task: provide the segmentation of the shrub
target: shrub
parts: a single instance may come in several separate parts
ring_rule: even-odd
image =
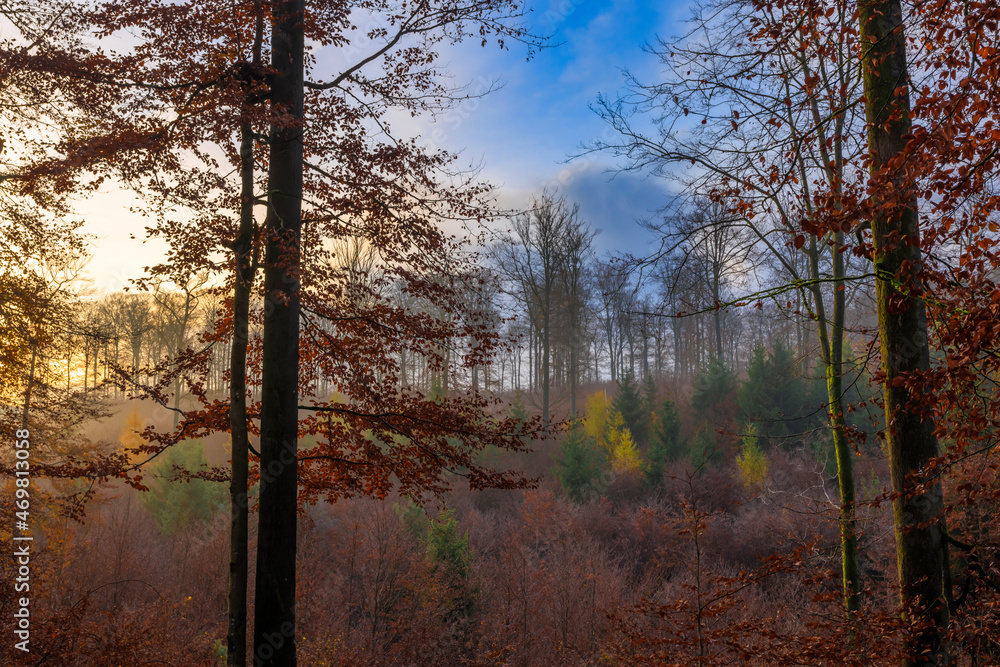
[[[204,472],[207,467],[201,440],[184,440],[169,448],[161,461],[151,472],[150,491],[141,501],[152,514],[161,532],[172,535],[178,530],[195,524],[207,522],[222,506],[227,496],[224,484],[195,477],[199,472]]]
[[[560,445],[560,454],[556,471],[561,487],[576,502],[582,502],[596,486],[606,462],[606,456],[603,450],[597,446],[592,435],[577,421],[565,435]]]
[[[741,480],[745,488],[749,490],[756,490],[763,486],[766,480],[768,472],[768,460],[766,455],[760,447],[757,427],[752,424],[744,428],[742,439],[742,447],[740,453],[736,457],[736,463]]]

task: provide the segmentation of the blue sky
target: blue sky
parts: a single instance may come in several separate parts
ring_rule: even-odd
[[[599,93],[613,95],[624,88],[623,67],[645,81],[656,81],[658,65],[656,58],[643,50],[643,44],[679,33],[690,12],[687,1],[614,0],[605,3],[588,0],[537,0],[529,4],[531,25],[538,34],[551,34],[553,45],[526,61],[523,48],[513,44],[503,53],[490,44],[485,48],[469,44],[459,47],[451,58],[457,80],[472,82],[475,89],[498,77],[505,86],[479,102],[461,108],[438,124],[444,127],[443,147],[464,150],[463,156],[472,162],[483,161],[485,179],[502,186],[502,204],[519,207],[544,187],[558,185],[567,198],[580,204],[582,215],[602,232],[597,240],[602,250],[642,252],[652,241],[634,220],[649,215],[664,204],[667,183],[634,174],[615,174],[613,156],[597,154],[569,161],[569,156],[580,153],[580,145],[600,136],[607,128],[589,108]]]
[[[611,95],[623,90],[622,68],[627,68],[645,81],[656,81],[658,62],[641,47],[658,36],[668,37],[681,32],[690,12],[687,0],[652,2],[648,0],[528,0],[530,25],[535,33],[551,35],[553,44],[527,61],[525,47],[512,43],[502,52],[493,42],[484,47],[472,39],[443,54],[456,83],[468,83],[472,92],[480,92],[499,79],[504,86],[483,98],[463,103],[433,124],[407,117],[397,119],[396,128],[430,137],[443,148],[461,152],[464,162],[483,165],[482,177],[500,187],[500,205],[509,208],[524,207],[544,187],[557,187],[571,201],[580,204],[582,216],[602,233],[594,241],[600,254],[612,251],[641,253],[655,242],[634,220],[648,216],[664,204],[668,185],[662,181],[633,174],[615,174],[613,157],[595,154],[568,162],[568,158],[607,129],[588,106],[601,92]],[[92,246],[94,257],[89,268],[97,291],[115,290],[141,274],[143,266],[159,262],[165,249],[157,240],[142,244],[144,223],[125,213],[133,200],[128,192],[103,189],[106,194],[79,203],[78,214],[88,221],[87,230],[99,237]],[[112,213],[121,209],[123,218]]]

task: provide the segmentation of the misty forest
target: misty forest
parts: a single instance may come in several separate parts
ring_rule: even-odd
[[[589,3],[578,0],[0,0],[0,664],[43,666],[488,666],[665,665],[984,666],[1000,664],[1000,10],[988,0],[719,0]]]

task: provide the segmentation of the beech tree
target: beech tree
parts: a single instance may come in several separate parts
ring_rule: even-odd
[[[978,6],[960,16],[946,2],[917,8],[905,26],[900,2],[858,2],[858,24],[840,29],[848,39],[857,29],[866,120],[863,164],[870,172],[857,189],[847,189],[832,201],[843,206],[829,210],[828,228],[848,230],[859,220],[870,220],[876,291],[886,438],[890,458],[901,605],[910,627],[905,634],[904,664],[940,663],[952,659],[947,637],[949,617],[954,611],[948,543],[972,548],[946,531],[942,469],[974,451],[995,433],[996,400],[989,400],[958,419],[953,417],[963,394],[977,395],[972,376],[987,372],[989,354],[978,342],[980,316],[992,307],[971,294],[990,284],[997,265],[995,207],[990,201],[995,181],[995,151],[984,146],[983,136],[997,123],[998,99],[988,88],[996,81],[996,55],[979,49],[980,39],[996,39],[995,10]],[[916,57],[911,71],[920,72],[919,94],[912,108],[909,52]],[[937,437],[946,436],[955,444],[942,460]],[[941,366],[932,368],[930,350],[932,340],[940,349]],[[956,317],[973,325],[961,336],[954,335]],[[774,24],[767,28],[771,35],[787,36],[787,28]],[[808,13],[810,27],[822,22],[815,13]],[[959,424],[975,423],[976,434]],[[928,305],[935,328],[928,327]]]
[[[608,347],[609,367],[612,381],[617,381],[624,374],[625,348],[631,333],[631,319],[630,314],[633,310],[634,285],[628,268],[610,261],[598,261],[595,267],[595,286],[599,298],[600,326],[603,330],[603,337]]]
[[[734,202],[731,208],[753,226],[760,243],[778,251],[782,235],[810,257],[806,276],[779,251],[771,253],[793,277],[791,284],[764,291],[766,298],[796,289],[818,326],[821,354],[827,371],[830,427],[837,449],[841,495],[842,556],[845,603],[849,613],[859,605],[851,453],[845,426],[842,377],[846,298],[849,281],[875,279],[887,437],[891,454],[902,605],[911,624],[906,651],[911,662],[945,660],[950,568],[946,545],[974,548],[945,532],[940,471],[970,449],[986,453],[996,425],[994,399],[960,408],[962,391],[978,394],[973,377],[987,377],[991,353],[980,341],[991,336],[985,322],[996,264],[995,151],[987,147],[997,122],[995,10],[981,5],[960,10],[945,1],[911,8],[905,26],[899,3],[868,2],[855,5],[753,2],[724,11],[725,30],[712,33],[710,21],[700,20],[690,42],[666,42],[662,51],[675,79],[650,87],[633,80],[633,98],[599,101],[599,112],[621,133],[624,141],[597,146],[626,156],[630,167],[670,176],[673,163],[693,162],[692,179],[714,198]],[[663,116],[659,134],[644,135],[630,119],[631,112],[675,110]],[[849,271],[851,255],[873,259],[873,270]],[[948,435],[956,453],[939,454],[936,438]],[[929,342],[940,348],[940,365],[930,363]],[[775,220],[774,233],[757,221]],[[958,321],[972,327],[959,336]],[[940,420],[959,411],[961,419]],[[959,424],[975,424],[978,434]],[[873,244],[865,239],[870,224]]]
[[[721,304],[772,299],[779,303],[785,293],[795,293],[796,307],[789,302],[780,309],[803,311],[814,321],[827,382],[827,419],[837,455],[841,503],[843,581],[847,613],[858,609],[859,580],[855,528],[852,453],[845,422],[843,349],[849,281],[866,277],[863,271],[850,272],[847,232],[861,226],[845,213],[863,176],[857,161],[860,120],[850,103],[858,93],[847,4],[835,3],[816,16],[811,5],[750,2],[723,5],[712,3],[696,8],[692,31],[677,39],[660,41],[653,51],[667,68],[664,80],[651,85],[629,76],[630,97],[622,99],[600,98],[595,109],[618,133],[620,138],[592,146],[624,157],[624,169],[644,169],[681,182],[705,199],[687,225],[668,222],[652,226],[664,235],[673,266],[663,277],[673,295],[671,316],[690,308],[680,296],[692,278],[684,275],[686,266],[698,266],[708,289],[707,299],[694,307],[695,312],[714,306],[715,355],[722,355]],[[786,279],[750,298],[749,282],[741,289],[724,292],[726,274],[751,254],[768,256]],[[642,132],[633,115],[655,113],[659,134]],[[811,16],[806,30],[792,30],[798,11]],[[788,249],[805,254],[805,262],[798,262]],[[756,275],[758,283],[774,285],[766,275]]]
[[[541,354],[536,366],[537,383],[541,385],[542,419],[547,425],[550,421],[550,399],[552,380],[552,365],[553,331],[558,315],[568,309],[574,319],[578,317],[582,262],[591,237],[579,217],[579,207],[551,193],[544,193],[533,200],[529,209],[512,217],[512,231],[493,247],[494,263],[517,288],[513,293],[528,312],[534,326],[539,332]],[[569,287],[563,298],[561,286]],[[575,379],[570,390],[575,392]]]
[[[488,189],[452,168],[456,156],[394,135],[389,112],[431,113],[466,96],[443,85],[436,62],[439,45],[473,37],[534,42],[518,26],[518,3],[501,2],[383,3],[362,9],[370,15],[366,28],[356,26],[349,5],[301,2],[177,5],[101,5],[86,13],[84,23],[101,38],[129,31],[138,44],[124,57],[97,47],[87,52],[49,52],[22,65],[93,101],[83,109],[93,120],[86,133],[68,136],[62,158],[34,164],[34,172],[55,171],[68,183],[89,173],[118,178],[147,195],[155,233],[169,241],[171,261],[152,269],[150,278],[178,278],[204,269],[217,274],[235,266],[219,259],[220,250],[234,250],[236,271],[225,281],[253,290],[253,255],[259,239],[263,277],[262,303],[249,316],[263,318],[263,338],[249,341],[250,356],[261,360],[259,401],[248,401],[245,415],[260,416],[260,511],[255,657],[267,664],[294,664],[295,516],[300,485],[304,501],[361,493],[384,495],[394,482],[409,495],[445,487],[441,472],[460,469],[472,485],[517,484],[519,477],[478,466],[474,452],[488,444],[519,447],[506,423],[492,420],[484,397],[431,397],[397,390],[398,350],[404,345],[445,373],[457,360],[440,355],[441,342],[475,336],[481,340],[465,363],[484,365],[495,351],[495,337],[463,319],[410,312],[374,294],[371,300],[344,299],[344,279],[326,244],[345,236],[364,238],[377,249],[381,284],[400,279],[408,292],[450,314],[463,311],[454,277],[472,270],[459,253],[461,242],[438,229],[439,220],[478,220],[491,214],[483,199]],[[172,434],[145,433],[150,454],[179,440],[228,427],[242,440],[230,406],[207,397],[200,381],[209,351],[204,347],[186,351],[140,392],[166,403],[165,389],[182,378],[203,408],[186,411]],[[306,81],[306,38],[347,56],[328,73],[311,67]],[[203,341],[207,347],[243,322],[228,316]],[[347,403],[315,396],[318,376],[330,381]],[[311,453],[298,453],[299,436],[325,436]],[[248,210],[254,203],[266,203],[268,215],[258,227]],[[189,224],[178,223],[171,210],[182,207],[194,213]],[[233,368],[239,371],[242,334],[235,334]],[[239,187],[224,175],[226,163],[235,166]],[[267,164],[267,177],[253,176],[257,164]]]
[[[914,481],[940,453],[932,415],[913,409],[927,400],[925,392],[904,382],[908,375],[929,370],[929,348],[924,303],[909,292],[908,283],[921,266],[919,215],[911,174],[902,162],[911,131],[909,77],[900,1],[896,0],[859,1],[859,32],[868,132],[872,206],[871,224],[886,425],[885,435],[890,457],[901,600],[905,611],[921,623],[915,632],[907,635],[907,664],[940,663],[948,653],[942,636],[949,615],[945,589],[945,570],[950,569],[944,538],[943,492],[940,484],[914,489]]]

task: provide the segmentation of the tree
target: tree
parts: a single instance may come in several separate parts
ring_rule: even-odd
[[[917,631],[907,636],[909,664],[938,663],[948,653],[942,636],[948,617],[943,573],[949,566],[944,538],[944,511],[941,485],[931,482],[928,489],[913,484],[939,454],[934,420],[915,406],[926,404],[927,398],[921,390],[905,383],[907,375],[928,371],[930,359],[924,301],[911,294],[907,286],[921,267],[919,216],[912,175],[902,163],[911,134],[908,68],[900,0],[868,0],[858,3],[859,39],[863,47],[861,56],[867,119],[873,209],[871,223],[886,424],[886,439],[889,452],[902,608],[922,623]]]
[[[65,457],[90,452],[91,444],[85,434],[76,430],[81,422],[101,416],[105,406],[78,394],[63,373],[62,364],[71,351],[76,328],[72,324],[80,307],[81,277],[86,260],[76,225],[65,226],[57,225],[51,229],[23,230],[17,242],[10,246],[0,245],[0,328],[4,343],[0,348],[0,411],[11,434],[16,430],[30,430],[33,442],[33,471],[40,476],[60,469]],[[32,241],[38,245],[18,246],[22,241]],[[4,239],[4,230],[0,226],[0,240]]]
[[[675,460],[684,454],[683,447],[680,436],[680,420],[674,402],[665,398],[652,416],[649,445],[647,453],[647,465],[645,471],[647,482],[652,486],[659,486],[662,481],[666,462]]]
[[[813,399],[812,385],[799,375],[799,366],[793,358],[790,349],[779,340],[769,351],[761,345],[756,346],[747,366],[747,380],[740,386],[737,396],[737,403],[745,422],[754,425],[757,438],[779,437],[806,430],[810,415],[823,401],[822,395]]]
[[[631,323],[630,312],[635,310],[632,306],[634,294],[630,273],[625,266],[611,262],[598,261],[595,268],[595,285],[600,297],[600,313],[601,323],[608,349],[609,363],[612,381],[617,381],[623,372],[624,360],[624,352],[627,340],[631,334]]]
[[[137,380],[141,363],[142,345],[144,340],[152,329],[152,312],[149,300],[140,294],[125,295],[121,300],[120,310],[124,325],[125,332],[130,345],[131,357],[131,370],[133,378]]]
[[[585,429],[597,445],[606,451],[610,451],[610,443],[608,439],[608,434],[610,430],[610,422],[613,409],[604,391],[590,395],[586,402],[586,414],[584,422]]]
[[[560,444],[556,475],[562,488],[577,503],[587,500],[588,494],[595,489],[595,483],[599,478],[606,462],[606,453],[596,445],[595,440],[580,423],[576,421],[564,435]]]
[[[704,422],[717,424],[729,424],[733,418],[734,408],[734,401],[737,389],[737,380],[731,369],[718,357],[712,357],[709,364],[699,372],[695,379],[693,391],[691,397],[691,406]]]
[[[566,304],[575,319],[581,302],[579,294],[583,256],[589,244],[590,235],[578,217],[579,207],[570,205],[565,199],[545,191],[533,200],[530,209],[516,215],[511,219],[512,231],[493,247],[494,260],[509,280],[518,286],[517,296],[528,309],[532,322],[540,333],[541,343],[541,356],[537,366],[538,382],[541,386],[543,422],[550,423],[551,356],[553,344],[553,330],[561,304],[558,290],[562,281],[573,293],[567,292]]]
[[[746,488],[752,490],[761,487],[766,481],[768,469],[768,461],[766,455],[760,446],[756,425],[750,424],[743,430],[741,451],[737,455],[735,459],[741,480]]]
[[[612,444],[610,460],[613,471],[620,476],[632,477],[638,474],[644,467],[644,462],[641,460],[635,439],[617,411],[613,413],[612,430],[609,438]]]
[[[588,297],[588,261],[595,232],[574,216],[571,220],[563,240],[564,247],[561,252],[563,260],[560,278],[568,325],[570,410],[571,419],[577,418],[577,388],[580,372],[580,363],[585,313]]]
[[[187,440],[168,450],[161,461],[151,470],[150,493],[143,496],[143,503],[153,515],[160,530],[166,534],[172,535],[193,524],[207,522],[223,505],[225,494],[220,484],[196,477],[207,467],[201,440]]]
[[[681,236],[686,260],[683,266],[696,273],[707,289],[707,302],[697,303],[698,310],[713,307],[714,347],[710,348],[712,354],[725,361],[722,320],[724,312],[721,306],[727,299],[729,287],[740,271],[751,247],[751,238],[739,218],[731,214],[724,203],[703,198],[695,200],[691,209],[679,222],[679,228],[673,233]],[[727,362],[731,364],[735,361],[731,357]]]
[[[641,401],[642,409],[649,424],[658,406],[658,392],[657,381],[652,373],[647,373],[642,381],[641,394]]]
[[[649,416],[644,408],[643,398],[640,394],[633,374],[629,370],[617,381],[618,391],[612,403],[613,407],[622,415],[625,424],[637,442],[645,445],[647,441],[647,428]]]
[[[461,532],[454,514],[454,510],[446,509],[429,522],[423,542],[426,547],[426,553],[434,571],[451,590],[446,601],[446,610],[443,615],[445,622],[449,624],[459,623],[467,621],[473,612],[476,600],[476,590],[471,580],[471,571],[474,553],[469,545],[469,531]]]
[[[702,427],[695,434],[691,440],[688,453],[689,462],[696,472],[701,472],[714,461],[719,460],[719,439],[707,427]]]
[[[255,598],[254,655],[269,665],[296,665],[295,616],[297,512],[299,405],[300,248],[302,227],[304,152],[302,125],[304,116],[305,0],[291,0],[278,3],[272,8],[271,65],[274,70],[270,88],[270,104],[280,120],[272,125],[269,138],[268,213],[264,223],[264,293],[266,301],[261,368],[260,467],[269,474],[261,477]]]
[[[158,331],[163,340],[168,360],[178,357],[188,347],[192,337],[192,331],[199,325],[200,307],[207,295],[209,275],[206,271],[188,277],[172,289],[162,282],[158,285],[153,295],[159,319]],[[182,367],[176,367],[167,374],[173,385],[173,425],[176,430],[181,415],[180,400],[183,392],[184,372]]]

